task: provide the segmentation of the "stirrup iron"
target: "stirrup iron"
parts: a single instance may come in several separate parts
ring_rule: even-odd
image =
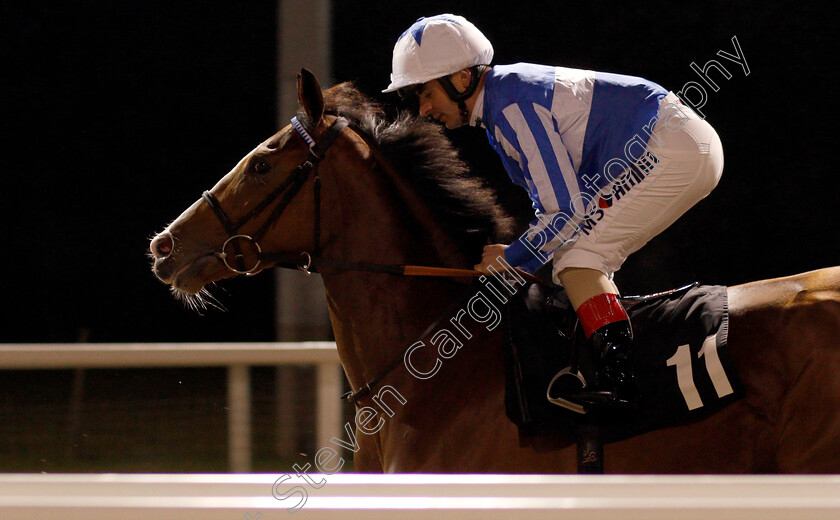
[[[584,415],[588,413],[588,410],[582,405],[561,397],[551,397],[551,391],[555,383],[563,376],[571,376],[576,378],[582,385],[581,389],[586,387],[587,385],[586,381],[580,371],[572,372],[571,366],[568,366],[557,373],[550,382],[547,388],[546,395],[546,399],[551,403],[579,414]]]

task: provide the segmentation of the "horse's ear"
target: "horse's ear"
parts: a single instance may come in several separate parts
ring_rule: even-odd
[[[324,109],[324,104],[322,92],[318,81],[312,72],[303,67],[297,77],[297,81],[298,99],[299,103],[314,126],[316,126],[323,115]]]

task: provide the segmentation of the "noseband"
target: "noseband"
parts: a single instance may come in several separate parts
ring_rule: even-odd
[[[260,203],[236,222],[232,221],[222,208],[217,198],[209,191],[204,191],[202,197],[210,207],[229,236],[216,256],[222,260],[227,268],[237,274],[251,275],[257,272],[263,260],[270,259],[285,267],[293,266],[309,274],[313,259],[320,253],[320,178],[316,171],[313,181],[313,187],[315,199],[313,244],[314,248],[311,254],[305,251],[295,257],[291,255],[265,255],[259,243],[271,226],[282,214],[302,187],[312,172],[343,129],[348,125],[348,121],[341,117],[336,118],[321,141],[316,144],[306,127],[294,116],[291,121],[293,126],[308,145],[308,154],[306,159],[293,170],[291,174]],[[240,233],[239,229],[279,198],[279,201],[261,227],[251,235]],[[242,246],[248,244],[256,255],[256,262],[250,267],[246,266]],[[228,254],[229,248],[233,254]],[[233,263],[229,260],[232,255]]]

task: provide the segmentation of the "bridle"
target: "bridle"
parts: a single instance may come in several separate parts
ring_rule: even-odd
[[[261,202],[237,221],[233,222],[224,211],[216,197],[208,190],[201,195],[229,235],[217,255],[229,270],[237,274],[254,275],[265,261],[272,261],[279,267],[299,269],[308,275],[325,267],[338,271],[364,271],[406,276],[458,277],[476,277],[482,274],[474,270],[397,264],[389,264],[321,258],[320,221],[321,217],[320,180],[316,167],[340,133],[350,123],[342,117],[337,117],[319,142],[315,142],[306,126],[298,117],[292,117],[291,124],[309,146],[307,158],[293,170],[291,174]],[[259,243],[274,222],[279,218],[306,181],[313,170],[314,211],[313,249],[311,253],[306,251],[296,254],[264,253]],[[279,202],[259,229],[251,235],[240,233],[239,229],[279,198]],[[256,261],[249,267],[245,265],[245,256],[242,252],[242,245],[248,245],[255,254]],[[531,275],[520,273],[527,278]]]
[[[316,170],[313,181],[313,188],[315,201],[313,241],[314,247],[311,253],[304,251],[297,255],[264,254],[259,242],[275,221],[276,222],[297,194],[330,147],[344,128],[348,125],[348,121],[340,116],[335,119],[322,139],[316,143],[305,126],[296,116],[291,121],[293,126],[308,145],[308,153],[306,159],[294,169],[290,175],[261,202],[237,221],[233,222],[222,208],[217,198],[209,191],[203,191],[202,198],[210,207],[228,234],[227,239],[216,256],[221,259],[227,268],[237,274],[252,275],[256,273],[264,260],[271,260],[283,267],[295,267],[308,274],[313,266],[313,260],[320,254],[320,178]],[[261,227],[250,236],[238,230],[279,198],[279,201]],[[247,268],[242,248],[247,243],[255,254],[256,260],[252,266]]]

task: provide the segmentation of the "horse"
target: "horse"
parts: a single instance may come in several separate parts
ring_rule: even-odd
[[[473,322],[461,346],[452,343],[437,351],[414,341],[462,295],[466,281],[458,276],[404,276],[392,266],[423,265],[457,269],[476,264],[484,244],[512,238],[515,223],[497,203],[491,188],[470,174],[439,126],[408,114],[392,115],[347,82],[323,91],[314,75],[304,70],[298,78],[299,112],[294,121],[254,149],[150,243],[154,274],[182,299],[200,302],[205,285],[240,274],[251,275],[277,265],[321,271],[339,356],[349,384],[359,395],[354,429],[348,426],[344,445],[354,452],[355,469],[360,472],[573,473],[577,470],[576,446],[569,436],[526,436],[506,417],[502,327]],[[648,432],[603,446],[606,473],[831,473],[840,471],[840,405],[840,268],[836,267],[728,287],[729,351],[742,381],[745,396],[708,417]]]

